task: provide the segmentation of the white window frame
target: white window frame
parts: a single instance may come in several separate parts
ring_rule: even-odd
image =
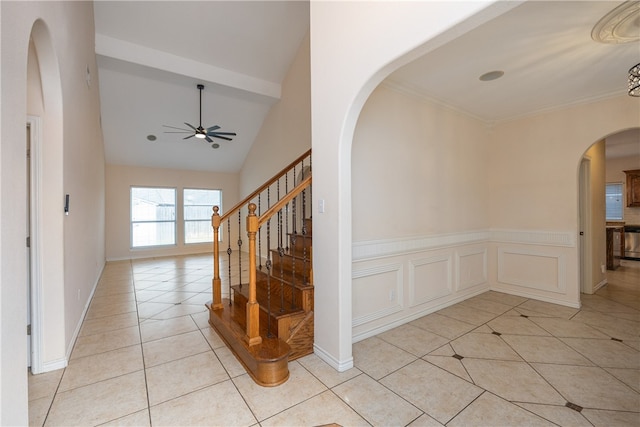
[[[612,182],[606,183],[605,190],[605,196],[606,218],[607,221],[616,221],[623,220],[624,214],[624,186],[622,182]],[[619,193],[617,192],[610,191],[610,187],[612,189],[614,188],[619,189]],[[614,194],[619,198],[616,200],[612,200]],[[612,207],[615,203],[615,211],[614,213]],[[613,216],[619,211],[619,216]]]
[[[187,197],[186,193],[189,191],[211,191],[218,192],[219,196],[219,201],[218,206],[220,209],[218,214],[222,215],[222,207],[223,193],[221,189],[201,188],[183,188],[182,193],[183,206],[182,207],[184,236],[183,237],[183,243],[186,245],[193,245],[204,244],[213,242],[213,230],[210,238],[212,239],[194,242],[187,242],[187,223],[192,222],[199,222],[206,223],[211,228],[211,218],[213,205],[199,205],[208,207],[209,213],[206,218],[196,219],[187,219],[186,210],[187,206],[196,206],[198,205],[187,204]],[[222,242],[222,226],[219,230],[218,241]]]
[[[177,189],[173,187],[147,186],[130,186],[130,193],[130,249],[143,249],[177,246],[177,214],[178,210],[177,197]],[[153,221],[147,220],[133,220],[133,210],[134,206],[133,199],[135,189],[149,189],[172,190],[174,198],[174,207],[173,220],[157,220]],[[134,228],[135,224],[140,224],[143,223],[174,223],[173,232],[173,242],[171,243],[152,245],[146,245],[134,246]]]

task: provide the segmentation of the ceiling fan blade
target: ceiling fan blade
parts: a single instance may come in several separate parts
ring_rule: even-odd
[[[206,129],[207,133],[221,128],[219,127],[221,126],[215,125],[213,126],[212,126]]]
[[[213,137],[225,140],[232,141],[232,138],[224,137],[226,136],[214,135],[210,135]]]
[[[209,132],[208,135],[211,136],[223,135],[236,136],[236,133],[234,132]]]
[[[208,142],[212,142],[214,141],[210,139],[208,135],[207,137],[205,134],[205,140]]]
[[[182,131],[164,131],[164,133],[194,133],[191,131],[184,130]]]
[[[161,125],[164,127],[174,129],[181,130],[186,132],[190,132],[190,130],[177,127],[165,125]]]
[[[184,138],[183,139],[185,140],[191,138],[195,136],[195,134],[193,134],[188,136]]]
[[[188,123],[185,122],[183,123],[192,129],[197,132],[197,128]]]

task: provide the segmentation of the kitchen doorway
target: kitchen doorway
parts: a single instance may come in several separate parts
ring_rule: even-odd
[[[590,180],[591,172],[591,160],[587,157],[583,157],[580,165],[579,178],[579,233],[578,240],[580,264],[579,262],[580,276],[580,293],[592,293],[592,277],[591,273],[592,257],[592,248],[591,241],[592,237],[591,226],[591,184]]]

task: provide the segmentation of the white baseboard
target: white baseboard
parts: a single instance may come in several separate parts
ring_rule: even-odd
[[[314,352],[317,356],[328,364],[333,368],[339,372],[343,372],[348,370],[354,367],[353,357],[349,357],[348,359],[341,361],[335,358],[316,344],[314,344]]]
[[[74,347],[86,315],[91,302],[105,267],[106,261],[100,270],[99,274],[98,274],[91,291],[86,302],[81,316],[80,317],[66,351],[66,360],[70,360],[71,353]]]
[[[66,357],[64,358],[42,363],[42,371],[39,373],[43,373],[52,371],[65,368],[67,367],[69,358]]]
[[[607,279],[606,278],[601,281],[601,282],[594,286],[593,291],[594,293],[599,289],[604,286],[608,283]]]
[[[463,301],[490,290],[488,286],[484,286],[480,289],[472,292],[457,295],[453,298],[448,299],[437,304],[398,319],[392,322],[366,331],[352,336],[352,343],[355,343],[395,328],[427,315]]]
[[[534,293],[531,293],[524,291],[516,289],[504,289],[493,285],[490,290],[507,294],[524,297],[525,298],[542,301],[573,308],[580,309],[581,305],[579,301],[578,302],[574,302],[562,300]]]

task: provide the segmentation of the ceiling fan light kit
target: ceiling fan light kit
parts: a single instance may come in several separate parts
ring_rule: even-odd
[[[183,138],[184,139],[195,137],[199,139],[203,139],[212,144],[212,148],[218,148],[220,144],[213,144],[214,141],[210,138],[217,138],[225,140],[232,141],[231,136],[236,136],[236,132],[216,132],[221,127],[217,125],[211,126],[205,129],[202,125],[202,92],[204,88],[204,84],[197,84],[197,88],[199,91],[199,126],[196,127],[186,122],[183,123],[190,129],[186,129],[167,125],[162,125],[165,127],[178,130],[176,131],[165,131],[165,133],[187,133],[191,134]]]
[[[640,63],[638,63],[629,70],[628,83],[628,95],[636,97],[640,97]]]
[[[593,28],[591,35],[593,40],[605,44],[626,44],[640,41],[640,1],[631,1],[629,0],[622,3],[612,10],[597,22]],[[640,97],[640,63],[629,69],[628,76],[628,96]]]

